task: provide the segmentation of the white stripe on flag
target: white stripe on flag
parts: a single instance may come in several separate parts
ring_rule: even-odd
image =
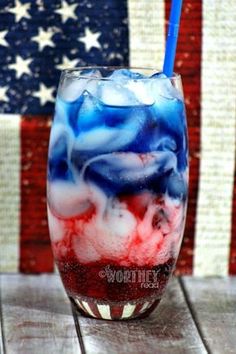
[[[235,119],[236,101],[236,0],[227,1],[227,6],[223,0],[203,0],[203,40],[202,63],[202,98],[201,165],[200,185],[197,215],[197,220],[195,242],[194,275],[228,275],[230,237],[231,233],[233,180],[235,155],[235,141],[236,123]]]
[[[162,69],[164,52],[165,34],[165,13],[164,0],[128,0],[129,26],[129,42],[130,62],[130,66],[143,67],[152,67],[160,70]]]
[[[20,115],[1,114],[0,117],[0,237],[0,272],[14,272],[18,270],[19,252],[19,224],[20,202]]]

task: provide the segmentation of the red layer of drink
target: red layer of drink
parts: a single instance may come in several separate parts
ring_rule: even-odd
[[[85,265],[80,263],[74,258],[65,258],[57,262],[63,283],[69,296],[73,298],[77,297],[80,299],[88,299],[104,303],[130,302],[140,301],[147,298],[153,298],[158,299],[162,294],[166,286],[174,266],[174,259],[170,259],[165,264],[154,267],[136,267],[138,266],[123,267],[107,262],[101,261]]]

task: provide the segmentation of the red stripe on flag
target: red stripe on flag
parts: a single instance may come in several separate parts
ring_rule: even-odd
[[[231,240],[230,253],[229,270],[229,274],[234,275],[236,274],[236,166],[235,168],[234,187],[233,194],[232,213],[232,227]]]
[[[193,265],[193,256],[196,212],[198,191],[199,169],[200,135],[200,107],[201,85],[201,62],[202,40],[202,1],[198,0],[194,0],[190,1],[184,0],[178,44],[175,64],[175,71],[182,75],[189,131],[190,165],[190,175],[189,198],[188,212],[184,238],[180,255],[177,265],[177,272],[183,274],[191,274]],[[171,0],[166,0],[165,5],[166,22],[168,22]]]
[[[50,118],[39,116],[23,116],[21,122],[21,210],[20,255],[20,271],[28,273],[48,272],[53,271],[53,258],[51,250],[48,230],[46,210],[46,175],[47,153],[50,125]]]

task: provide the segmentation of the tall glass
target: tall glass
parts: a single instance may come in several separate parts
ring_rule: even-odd
[[[54,255],[66,292],[78,311],[88,316],[107,319],[126,319],[146,316],[156,307],[162,296],[177,259],[182,239],[185,220],[188,185],[188,146],[185,110],[180,75],[175,75],[170,79],[161,74],[155,74],[149,69],[142,75],[143,69],[97,68],[81,68],[62,72],[58,92],[50,139],[48,161],[48,184],[47,193],[49,228]]]

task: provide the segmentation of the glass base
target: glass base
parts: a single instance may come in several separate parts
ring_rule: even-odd
[[[100,303],[95,303],[93,299],[89,300],[89,299],[84,300],[77,297],[73,298],[69,297],[76,310],[81,314],[87,317],[90,317],[98,319],[111,320],[126,320],[138,318],[142,318],[146,317],[156,308],[159,303],[161,299],[142,299],[142,301],[138,301],[134,303],[116,304]]]

